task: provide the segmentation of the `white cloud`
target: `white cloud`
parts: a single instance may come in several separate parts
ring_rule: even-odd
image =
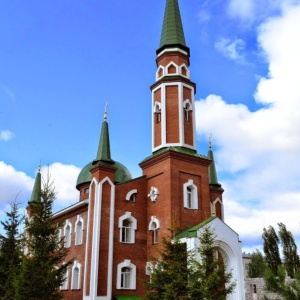
[[[1,130],[0,133],[0,141],[7,141],[13,138],[14,136],[14,134],[9,130]]]
[[[225,38],[221,38],[215,43],[215,47],[221,54],[230,59],[240,63],[243,64],[245,63],[244,51],[245,49],[245,42],[241,39],[229,40],[231,39]]]
[[[197,134],[208,136],[209,132],[213,132],[213,141],[215,145],[215,157],[219,174],[224,176],[223,186],[225,190],[224,199],[225,203],[226,221],[232,228],[237,230],[243,240],[249,240],[261,237],[262,229],[270,224],[277,227],[277,222],[283,222],[296,236],[300,236],[299,216],[300,206],[300,118],[300,91],[299,87],[300,69],[300,6],[285,6],[282,15],[267,20],[260,28],[258,32],[258,41],[269,65],[269,72],[268,76],[259,80],[255,94],[256,101],[266,106],[252,113],[244,104],[235,105],[226,103],[222,97],[215,95],[210,95],[205,99],[196,102],[197,128]],[[247,245],[249,250],[252,245]]]
[[[241,18],[241,19],[245,19],[248,20],[253,18],[254,14],[255,4],[253,0],[242,0],[244,1],[236,0],[230,0],[229,2],[228,9],[228,13],[233,16],[237,16]]]
[[[22,205],[25,208],[30,199],[35,179],[25,174],[24,172],[18,171],[12,166],[0,161],[0,211],[5,211],[9,208],[7,204],[18,196],[17,199]],[[57,193],[57,197],[54,203],[54,211],[55,211],[77,202],[79,199],[79,193],[75,188],[77,177],[81,169],[73,165],[64,165],[60,163],[54,163],[49,166],[49,173],[54,183],[55,190]],[[42,177],[46,178],[48,170],[48,166],[41,168]]]
[[[50,165],[49,166],[45,166],[41,168],[41,173],[43,178],[47,177],[48,170],[54,185],[56,193],[57,191],[56,199],[54,204],[56,209],[64,208],[79,201],[79,193],[75,188],[78,175],[81,169],[73,165],[65,165],[61,163],[57,162]]]
[[[17,201],[22,203],[25,205],[28,200],[29,200],[34,180],[23,172],[16,170],[13,166],[5,164],[3,161],[0,161],[0,210],[6,210],[8,203],[15,200],[17,196]]]

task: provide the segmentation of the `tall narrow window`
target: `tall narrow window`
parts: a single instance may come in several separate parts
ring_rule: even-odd
[[[151,220],[149,224],[149,230],[152,231],[152,242],[153,244],[157,244],[158,242],[158,232],[160,225],[160,223],[158,219],[154,216],[153,217],[152,215]]]
[[[77,290],[80,289],[80,285],[81,271],[81,265],[78,261],[74,261],[74,263],[72,269],[72,278],[71,289]]]
[[[198,209],[198,196],[197,187],[193,182],[193,180],[188,180],[188,182],[183,185],[183,191],[184,207],[190,209]]]
[[[119,218],[118,226],[120,229],[120,242],[125,243],[134,243],[135,241],[135,231],[137,228],[137,220],[132,216],[131,212],[126,212],[124,215]]]
[[[70,220],[66,220],[66,224],[64,228],[64,234],[65,240],[64,245],[67,249],[68,248],[71,246],[71,240],[72,228],[72,224],[68,221]]]
[[[124,221],[123,219],[122,230],[122,242],[129,243],[131,240],[131,233],[132,225],[129,219],[125,219]]]
[[[75,245],[81,245],[83,242],[83,229],[84,223],[83,218],[79,215],[78,214],[77,219],[75,225]]]
[[[67,290],[68,288],[68,283],[69,271],[69,267],[66,271],[66,273],[64,275],[64,280],[61,286],[60,287],[61,290]]]
[[[153,244],[157,244],[158,242],[158,229],[156,223],[153,223],[152,227],[153,225],[152,233],[153,231],[152,241],[153,239]]]
[[[136,266],[129,260],[125,259],[122,263],[118,264],[117,269],[117,289],[136,289]]]
[[[187,206],[188,208],[192,208],[192,188],[193,187],[189,186],[187,188]]]
[[[121,288],[125,289],[129,289],[130,287],[130,279],[131,269],[128,267],[123,267],[121,270]]]

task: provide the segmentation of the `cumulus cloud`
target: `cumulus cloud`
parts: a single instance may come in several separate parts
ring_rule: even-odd
[[[245,104],[229,104],[219,95],[210,95],[196,103],[197,127],[197,134],[208,136],[209,132],[213,132],[213,139],[215,147],[215,155],[219,177],[225,174],[222,184],[225,189],[224,197],[226,222],[240,233],[242,240],[254,240],[261,235],[263,227],[270,225],[276,226],[276,222],[283,222],[296,236],[300,236],[299,218],[300,202],[300,155],[300,91],[299,87],[300,69],[300,5],[284,7],[281,15],[269,19],[260,26],[258,33],[258,41],[269,66],[268,76],[260,78],[254,96],[256,101],[264,106],[252,113]]]
[[[242,39],[237,39],[231,40],[227,38],[220,38],[215,44],[215,46],[216,50],[226,57],[239,63],[243,64],[246,62],[244,57],[245,43]]]
[[[14,134],[9,130],[1,130],[0,133],[0,141],[6,141],[11,140],[14,136]]]
[[[55,203],[55,209],[57,210],[68,206],[75,203],[79,200],[79,193],[75,188],[78,175],[81,169],[73,165],[65,165],[61,163],[57,162],[52,164],[48,166],[43,166],[41,169],[41,173],[43,178],[47,178],[48,171],[49,173],[50,177],[53,182],[57,195]]]
[[[1,219],[4,214],[3,212],[9,209],[8,203],[17,197],[17,201],[25,208],[29,199],[30,199],[35,179],[25,174],[24,172],[16,170],[13,166],[9,165],[2,161],[0,161],[0,212],[2,212]],[[54,203],[53,211],[55,211],[68,206],[77,202],[79,198],[78,192],[75,188],[77,177],[81,169],[73,165],[66,165],[59,163],[53,163],[52,165],[41,167],[41,172],[43,179],[47,178],[48,171],[50,175],[57,193],[57,197]]]
[[[6,164],[2,161],[0,161],[0,211],[6,210],[9,202],[13,201],[17,198],[17,202],[24,204],[29,200],[31,191],[32,190],[34,179],[22,172],[16,170],[13,166]]]

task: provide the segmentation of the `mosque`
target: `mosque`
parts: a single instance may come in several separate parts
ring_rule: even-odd
[[[198,245],[197,236],[204,225],[214,228],[218,245],[223,258],[237,283],[234,292],[229,296],[230,300],[245,300],[244,279],[241,246],[238,234],[224,223],[223,196],[224,191],[218,180],[212,148],[210,144],[207,156],[197,153],[196,144],[194,96],[196,92],[196,84],[191,79],[189,68],[190,64],[190,50],[186,45],[179,7],[178,0],[166,0],[165,11],[159,47],[156,52],[156,81],[151,85],[152,117],[152,154],[139,163],[142,173],[141,177],[133,178],[126,167],[113,159],[111,153],[108,122],[106,112],[102,125],[99,144],[95,159],[87,164],[81,171],[78,177],[76,187],[79,193],[78,202],[54,214],[54,220],[65,222],[61,232],[65,239],[65,247],[69,248],[68,258],[75,257],[73,264],[67,272],[64,283],[61,287],[65,300],[84,300],[139,299],[145,295],[144,281],[150,279],[152,267],[150,261],[152,256],[157,254],[156,248],[161,246],[161,238],[168,233],[168,229],[174,227],[183,229],[179,238],[192,249]]]

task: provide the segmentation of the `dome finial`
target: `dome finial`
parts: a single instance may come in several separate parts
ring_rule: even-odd
[[[212,149],[212,145],[211,141],[212,137],[212,133],[210,133],[209,136],[209,149]]]
[[[108,102],[106,101],[104,113],[104,121],[108,120],[107,119],[107,110]]]

